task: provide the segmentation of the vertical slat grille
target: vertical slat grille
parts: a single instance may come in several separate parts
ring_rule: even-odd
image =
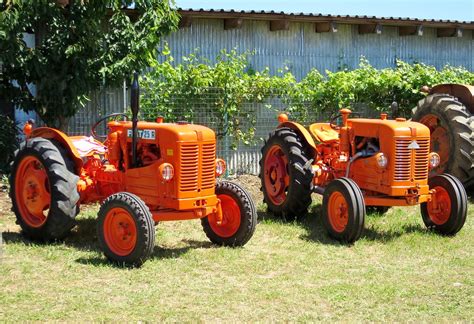
[[[429,139],[415,139],[419,147],[418,149],[411,149],[407,147],[412,143],[413,139],[397,139],[395,142],[395,149],[396,153],[395,160],[394,181],[399,181],[422,180],[427,178],[428,173]],[[411,168],[413,164],[414,168]]]
[[[216,148],[215,143],[209,143],[207,144],[183,144],[181,147],[181,170],[179,171],[181,175],[180,186],[180,190],[184,192],[189,191],[195,191],[199,189],[209,189],[215,187],[215,154]],[[199,188],[199,182],[201,185]]]
[[[430,146],[429,139],[418,139],[417,141],[420,148],[415,151],[415,161],[414,180],[422,180],[428,178],[428,168],[429,158]]]
[[[207,189],[211,188],[215,186],[215,150],[216,152],[215,142],[210,144],[203,144],[202,149],[202,164],[201,181],[202,189]]]
[[[181,146],[180,159],[181,157],[181,168],[179,171],[181,176],[180,181],[180,191],[193,191],[198,189],[198,174],[199,152],[199,148],[198,144],[187,144]]]

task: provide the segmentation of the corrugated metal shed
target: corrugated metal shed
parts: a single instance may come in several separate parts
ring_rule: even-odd
[[[240,51],[256,51],[250,61],[254,69],[262,69],[268,66],[273,74],[286,65],[300,79],[313,67],[321,71],[330,70],[334,71],[341,67],[356,68],[362,55],[376,67],[380,68],[394,66],[396,60],[401,59],[408,62],[423,62],[441,68],[447,64],[463,66],[472,71],[474,67],[474,59],[473,22],[466,22],[435,20],[422,20],[403,18],[389,18],[357,16],[339,16],[304,14],[291,14],[268,12],[209,10],[199,10],[181,9],[181,15],[192,19],[189,24],[167,38],[174,57],[180,62],[181,57],[188,55],[198,48],[202,56],[214,60],[221,49],[231,49],[236,48]],[[423,25],[423,36],[399,36],[399,27]],[[315,24],[320,21],[337,22],[337,32],[315,33]],[[381,24],[382,33],[359,34],[358,25]],[[289,19],[288,30],[270,31],[270,21],[276,19]],[[462,31],[455,37],[438,37],[439,28],[452,28]],[[224,30],[224,19],[243,19],[240,28]]]

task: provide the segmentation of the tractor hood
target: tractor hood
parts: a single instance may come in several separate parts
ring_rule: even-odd
[[[396,120],[366,119],[360,118],[362,119],[349,119],[348,122],[354,129],[354,133],[358,136],[362,136],[378,138],[389,137],[429,137],[430,133],[429,128],[422,124],[417,122],[407,121],[401,117]]]

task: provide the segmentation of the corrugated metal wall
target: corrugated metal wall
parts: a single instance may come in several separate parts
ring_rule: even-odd
[[[286,64],[297,78],[302,78],[312,67],[322,71],[329,70],[334,71],[343,66],[350,68],[357,68],[361,56],[365,56],[376,68],[393,67],[397,58],[408,62],[419,61],[441,68],[447,64],[463,66],[472,71],[474,67],[474,42],[471,30],[465,30],[462,37],[452,37],[438,38],[434,28],[424,28],[424,36],[399,36],[397,27],[383,27],[382,35],[372,34],[359,35],[357,25],[338,25],[337,33],[315,33],[313,23],[291,23],[288,31],[270,32],[268,21],[244,20],[241,29],[224,30],[224,22],[220,19],[193,19],[191,27],[181,29],[167,38],[171,51],[177,62],[181,62],[181,57],[190,54],[198,47],[202,56],[214,60],[221,49],[229,49],[236,48],[240,51],[250,50],[256,53],[251,59],[252,68],[262,69],[268,66],[274,74]]]

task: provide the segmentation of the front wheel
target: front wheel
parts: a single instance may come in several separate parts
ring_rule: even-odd
[[[342,242],[352,243],[359,239],[362,233],[364,226],[366,212],[363,194],[358,186],[353,180],[346,178],[340,178],[329,183],[324,192],[323,199],[323,222],[330,236]]]
[[[107,198],[102,205],[99,211],[98,218],[98,234],[99,242],[106,257],[111,261],[120,265],[133,266],[140,266],[151,254],[153,250],[155,242],[155,233],[154,222],[151,214],[148,208],[145,204],[138,196],[125,192],[121,192],[112,195]]]
[[[454,176],[447,174],[443,174],[429,179],[429,188],[435,190],[434,194],[431,201],[421,204],[421,212],[423,221],[426,227],[444,235],[455,235],[463,226],[467,216],[467,195],[465,190],[460,181]]]
[[[257,215],[255,206],[246,190],[234,183],[226,181],[217,182],[215,191],[217,196],[220,201],[223,217],[222,221],[219,225],[216,215],[212,214],[201,219],[203,229],[206,235],[213,243],[226,246],[244,246],[250,239],[254,233],[257,221]]]

